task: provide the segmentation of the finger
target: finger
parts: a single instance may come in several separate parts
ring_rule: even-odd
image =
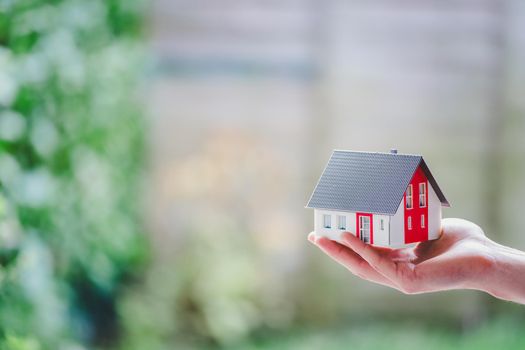
[[[374,248],[382,257],[387,258],[393,261],[398,262],[410,262],[417,258],[414,252],[414,248],[404,248],[394,249],[386,247],[374,247]],[[344,239],[341,243],[348,247],[352,249],[352,248]],[[354,235],[351,233],[347,232],[344,234],[349,234]]]
[[[399,250],[385,247],[378,247],[374,246],[375,251],[376,251],[381,255],[390,255],[397,254]],[[352,237],[357,239],[360,242],[364,244],[361,240],[356,237],[353,233],[347,232],[343,232],[343,236],[347,235],[351,235]],[[346,240],[342,239],[341,244],[342,244],[352,249],[354,249],[349,245]]]
[[[396,264],[391,258],[385,257],[392,251],[387,248],[374,247],[365,243],[351,233],[344,233],[342,236],[343,243],[354,251],[365,260],[377,271],[391,281],[397,284],[398,280]]]
[[[347,247],[334,241],[328,239],[324,237],[318,238],[315,243],[320,247],[319,248],[333,259],[345,267],[355,275],[367,280],[390,287],[396,288],[392,282],[372,268],[365,260],[356,253]]]

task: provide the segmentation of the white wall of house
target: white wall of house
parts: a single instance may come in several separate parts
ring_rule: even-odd
[[[429,192],[428,205],[428,233],[429,239],[435,239],[439,238],[440,233],[441,229],[442,209],[441,203],[439,199],[432,186],[427,186],[431,189],[427,192]]]
[[[354,212],[332,211],[328,210],[314,209],[314,229],[317,236],[324,236],[334,240],[339,241],[343,232],[350,232],[356,235],[356,215]],[[373,215],[373,229],[374,245],[381,246],[389,246],[389,238],[390,216],[386,215]],[[338,217],[345,216],[346,218],[346,230],[339,229]],[[331,228],[324,228],[324,215],[331,215]],[[381,220],[383,220],[383,230],[381,230]]]
[[[373,236],[374,240],[373,245],[376,246],[390,246],[390,242],[389,235],[390,216],[386,215],[377,215],[373,214]],[[383,225],[381,225],[381,220],[383,220]]]
[[[395,215],[391,217],[390,224],[390,246],[395,247],[401,247],[405,245],[404,240],[404,200],[401,200]]]
[[[356,230],[356,214],[352,212],[335,211],[316,209],[314,209],[314,230],[317,236],[324,236],[329,238],[333,240],[340,241],[341,235],[344,232],[350,232],[355,234]],[[342,230],[338,228],[338,216],[342,216],[346,217],[346,229]],[[324,215],[331,215],[331,228],[324,228]]]

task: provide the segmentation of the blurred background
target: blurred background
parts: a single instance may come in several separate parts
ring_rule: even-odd
[[[480,224],[490,238],[525,251],[522,221],[525,193],[525,99],[525,2],[518,0],[373,0],[265,0],[0,0],[0,349],[28,350],[51,349],[460,349],[525,349],[525,308],[471,290],[409,296],[357,279],[305,241],[314,224],[311,210],[303,209],[333,149],[384,151],[397,147],[401,153],[422,153],[453,207],[444,210],[444,217],[461,217]]]

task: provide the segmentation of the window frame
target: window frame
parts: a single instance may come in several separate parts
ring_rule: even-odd
[[[380,219],[380,230],[382,230],[383,232],[384,228],[384,219]]]
[[[413,185],[411,184],[409,184],[406,191],[405,199],[406,205],[405,204],[407,210],[413,209]],[[409,193],[410,191],[410,195]]]
[[[408,230],[412,230],[412,218],[413,217],[409,216],[407,218],[407,224]]]
[[[326,229],[331,229],[332,227],[332,215],[330,214],[323,214],[323,227]],[[328,225],[327,223],[328,221]]]
[[[346,215],[337,215],[337,226],[339,230],[346,230],[347,228],[347,220]],[[342,221],[344,221],[344,225],[342,225]]]
[[[419,184],[419,208],[426,208],[427,204],[427,186],[426,182],[422,182],[420,183]],[[421,189],[423,186],[423,191],[421,191]],[[423,200],[423,204],[421,204],[422,202],[422,198]]]
[[[423,214],[421,215],[420,224],[421,228],[425,228],[426,222],[425,215]]]

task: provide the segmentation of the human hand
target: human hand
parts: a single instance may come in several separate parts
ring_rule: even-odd
[[[498,244],[487,238],[479,226],[462,219],[443,219],[442,224],[442,233],[439,239],[419,243],[413,247],[398,249],[376,247],[366,244],[352,234],[348,233],[343,234],[341,244],[324,237],[317,237],[312,232],[307,238],[333,259],[343,265],[354,274],[366,280],[394,288],[408,294],[413,294],[454,289],[476,289],[485,291],[499,298],[525,303],[525,282],[523,282],[525,274],[525,253]]]

